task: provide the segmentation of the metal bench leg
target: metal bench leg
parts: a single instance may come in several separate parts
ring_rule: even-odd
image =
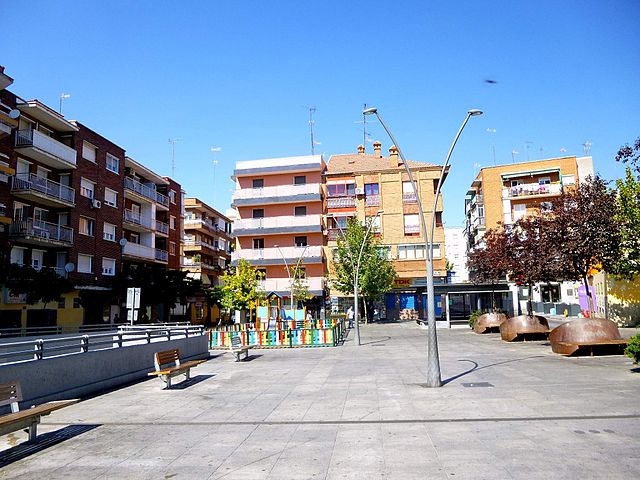
[[[190,380],[190,369],[187,369],[185,374],[186,378],[186,381]]]
[[[37,430],[38,420],[30,425],[29,426],[28,432],[29,438],[29,442],[35,442],[37,437]]]
[[[166,388],[169,389],[171,388],[171,376],[169,375],[164,375],[163,378],[166,384]]]

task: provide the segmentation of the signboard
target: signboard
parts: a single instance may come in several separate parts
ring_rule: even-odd
[[[138,314],[138,310],[130,309],[129,309],[127,313],[127,321],[129,321],[132,325],[134,321],[137,321]]]
[[[393,288],[423,287],[426,287],[427,284],[426,277],[420,277],[416,278],[396,278],[393,285]],[[438,277],[440,276],[441,271],[434,271],[435,283],[441,283],[441,281]]]
[[[132,309],[136,309],[140,308],[140,302],[141,288],[127,288],[127,295],[126,308],[131,310]]]

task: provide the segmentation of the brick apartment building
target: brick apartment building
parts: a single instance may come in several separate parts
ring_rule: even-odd
[[[326,208],[328,245],[326,256],[330,259],[337,240],[346,227],[348,218],[355,217],[362,221],[370,219],[376,223],[372,233],[379,236],[386,247],[398,275],[393,291],[385,295],[384,304],[388,318],[398,317],[402,311],[415,310],[419,316],[427,306],[420,299],[425,288],[425,241],[421,232],[417,201],[404,166],[394,145],[389,150],[389,156],[381,156],[381,142],[374,142],[374,154],[366,154],[363,145],[358,146],[358,153],[334,155],[330,157],[325,175],[327,194]],[[442,167],[434,164],[408,160],[415,179],[427,222],[431,224],[436,187]],[[443,226],[442,222],[443,204],[440,195],[435,214],[436,224],[434,239],[434,275],[436,283],[445,283],[447,277]],[[332,306],[343,310],[353,301],[338,291],[331,291]],[[436,313],[440,312],[441,305],[436,300]],[[385,212],[378,216],[379,211]]]
[[[24,100],[5,89],[13,82],[0,67],[0,206],[0,250],[3,268],[11,263],[37,268],[50,267],[73,282],[76,290],[65,295],[55,304],[27,306],[21,296],[14,296],[4,287],[0,301],[0,327],[60,325],[107,322],[121,309],[112,287],[112,281],[126,263],[147,263],[167,268],[178,268],[182,222],[182,190],[176,182],[158,175],[125,157],[125,150],[79,122],[66,120],[62,115],[36,100]],[[137,225],[131,211],[140,213]],[[144,176],[136,176],[136,168]]]

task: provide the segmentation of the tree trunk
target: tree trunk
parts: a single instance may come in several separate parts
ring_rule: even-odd
[[[493,282],[492,285],[491,298],[491,302],[492,312],[494,313],[496,312],[495,297],[495,285]]]
[[[589,317],[594,319],[595,314],[594,309],[594,305],[592,295],[590,290],[586,273],[583,273],[582,277],[585,288],[585,292],[587,296]]]
[[[533,316],[533,310],[532,297],[533,287],[530,283],[528,286],[528,294],[527,309],[527,313],[529,316]]]

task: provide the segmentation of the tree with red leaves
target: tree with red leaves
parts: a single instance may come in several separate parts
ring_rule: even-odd
[[[470,271],[471,280],[475,283],[490,283],[493,285],[505,279],[508,272],[508,261],[507,238],[501,225],[494,229],[486,230],[483,240],[484,245],[475,249],[468,254],[467,265]],[[492,305],[492,311],[496,312],[495,293],[493,287],[491,299]]]
[[[640,136],[635,141],[632,147],[627,144],[620,148],[614,160],[625,163],[630,163],[635,171],[640,175]]]

